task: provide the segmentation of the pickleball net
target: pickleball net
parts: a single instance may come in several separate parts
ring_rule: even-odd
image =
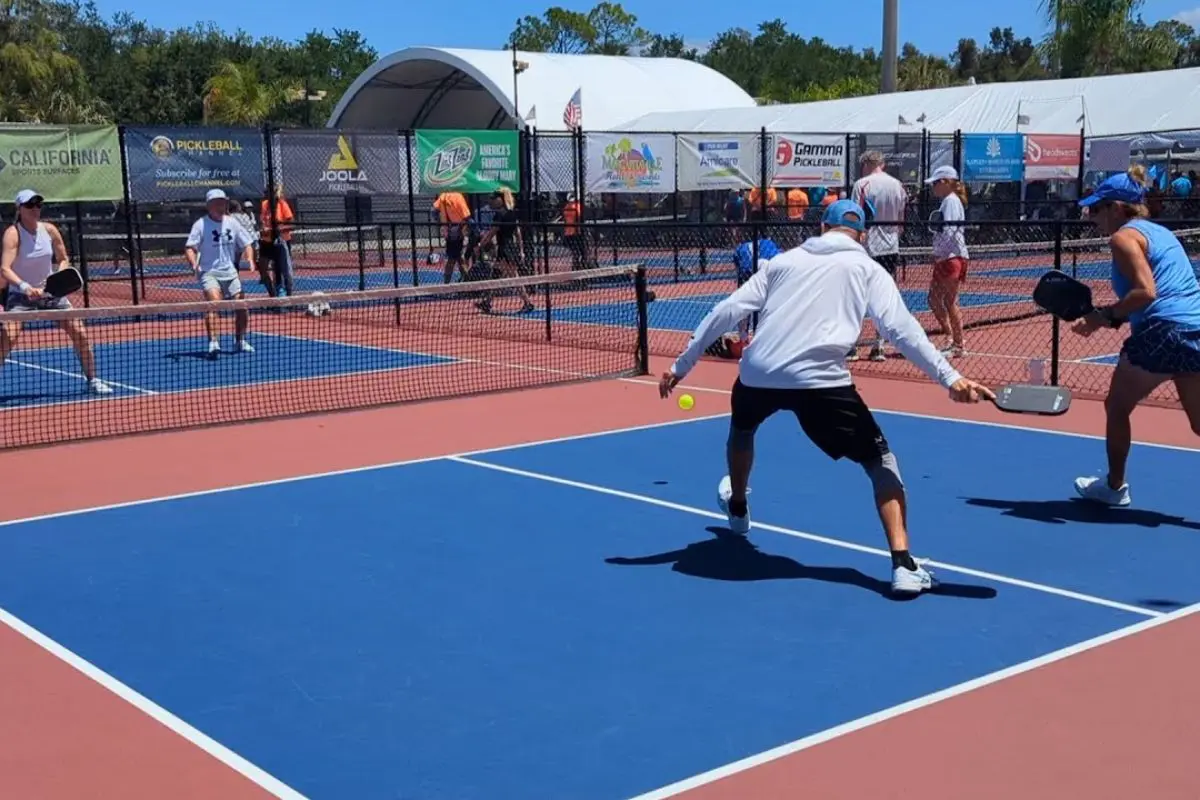
[[[645,276],[635,266],[595,270],[581,277],[570,273],[422,287],[251,299],[219,303],[177,303],[23,313],[19,341],[0,371],[0,424],[6,449],[99,437],[197,427],[440,399],[642,374],[647,370]],[[63,325],[81,325],[89,340],[99,386],[90,382]],[[251,352],[240,351],[234,332],[238,312],[247,317]],[[215,312],[219,352],[211,352],[204,320]]]

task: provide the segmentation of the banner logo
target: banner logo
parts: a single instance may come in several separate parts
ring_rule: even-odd
[[[339,135],[337,139],[337,151],[330,156],[326,170],[321,174],[320,181],[331,185],[335,191],[348,191],[353,189],[348,184],[366,183],[369,179],[365,171],[360,168],[357,160],[345,136]]]
[[[462,182],[476,157],[476,143],[469,137],[457,137],[448,140],[435,150],[425,161],[422,175],[423,183],[430,188],[437,189],[458,185]]]
[[[617,142],[609,145],[605,148],[602,164],[611,181],[629,188],[640,187],[658,188],[662,165],[661,159],[655,156],[649,144],[644,142],[636,149],[630,139],[624,138]]]

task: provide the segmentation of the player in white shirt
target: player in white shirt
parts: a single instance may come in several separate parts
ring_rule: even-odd
[[[867,212],[869,220],[875,223],[868,229],[866,248],[871,257],[878,263],[896,280],[900,263],[900,240],[905,216],[907,201],[907,193],[902,183],[886,171],[886,158],[880,151],[872,150],[862,154],[860,161],[862,176],[853,186],[850,198]],[[873,361],[881,362],[886,359],[883,334],[879,332],[868,357]],[[853,348],[849,356],[850,360],[857,360],[857,349]]]
[[[206,195],[207,213],[193,225],[186,244],[186,256],[208,301],[242,299],[244,295],[238,272],[238,261],[253,263],[253,235],[228,214],[228,198],[221,189],[212,189]],[[249,316],[246,310],[240,309],[235,312],[235,333],[237,349],[242,352],[254,352],[246,337]],[[209,339],[208,353],[215,355],[220,351],[217,329],[217,312],[206,313],[205,324]]]
[[[935,226],[932,240],[933,272],[928,297],[929,306],[943,331],[950,333],[951,341],[941,352],[949,357],[960,357],[966,355],[959,291],[968,271],[969,253],[965,238],[965,211],[966,189],[959,179],[958,173],[951,165],[937,167],[926,182],[931,185],[934,196],[940,200],[940,207],[931,214],[931,221],[943,223]]]
[[[906,495],[896,460],[872,414],[854,386],[845,359],[866,315],[908,359],[949,390],[952,401],[972,403],[995,397],[989,389],[960,375],[928,340],[922,328],[907,309],[895,282],[864,248],[866,214],[859,205],[844,199],[826,209],[821,234],[769,261],[742,286],[713,309],[699,325],[688,346],[660,380],[660,395],[665,398],[690,371],[710,344],[748,315],[759,313],[757,334],[743,352],[731,400],[732,412],[727,449],[729,472],[718,485],[718,501],[734,533],[745,535],[751,529],[747,497],[755,433],[762,422],[779,410],[791,411],[810,440],[832,459],[848,458],[862,466],[872,482],[875,503],[889,543],[893,565],[892,592],[913,596],[934,586],[931,574],[910,555],[906,523]]]

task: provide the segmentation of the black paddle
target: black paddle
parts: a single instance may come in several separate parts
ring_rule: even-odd
[[[1074,278],[1059,270],[1045,272],[1039,280],[1033,292],[1032,298],[1037,305],[1065,322],[1072,322],[1095,311],[1090,287]]]
[[[1066,413],[1071,404],[1071,392],[1064,387],[1039,385],[1011,384],[999,388],[995,391],[996,397],[994,404],[999,410],[1008,413],[1030,414],[1056,416]]]
[[[78,291],[83,287],[83,280],[78,270],[72,267],[66,267],[50,274],[47,278],[44,285],[44,291],[46,295],[57,299],[65,297]]]

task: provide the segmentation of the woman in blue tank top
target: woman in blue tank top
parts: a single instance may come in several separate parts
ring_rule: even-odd
[[[1106,400],[1107,476],[1078,478],[1074,486],[1081,497],[1108,505],[1125,506],[1132,502],[1126,476],[1126,463],[1132,440],[1130,418],[1135,407],[1163,382],[1174,381],[1193,431],[1200,433],[1200,289],[1191,260],[1177,237],[1169,230],[1147,219],[1145,170],[1139,166],[1104,181],[1092,195],[1080,201],[1099,230],[1109,237],[1113,261],[1111,282],[1118,302],[1090,314],[1073,328],[1084,337],[1104,327],[1116,328],[1129,321],[1132,330],[1123,345]]]

